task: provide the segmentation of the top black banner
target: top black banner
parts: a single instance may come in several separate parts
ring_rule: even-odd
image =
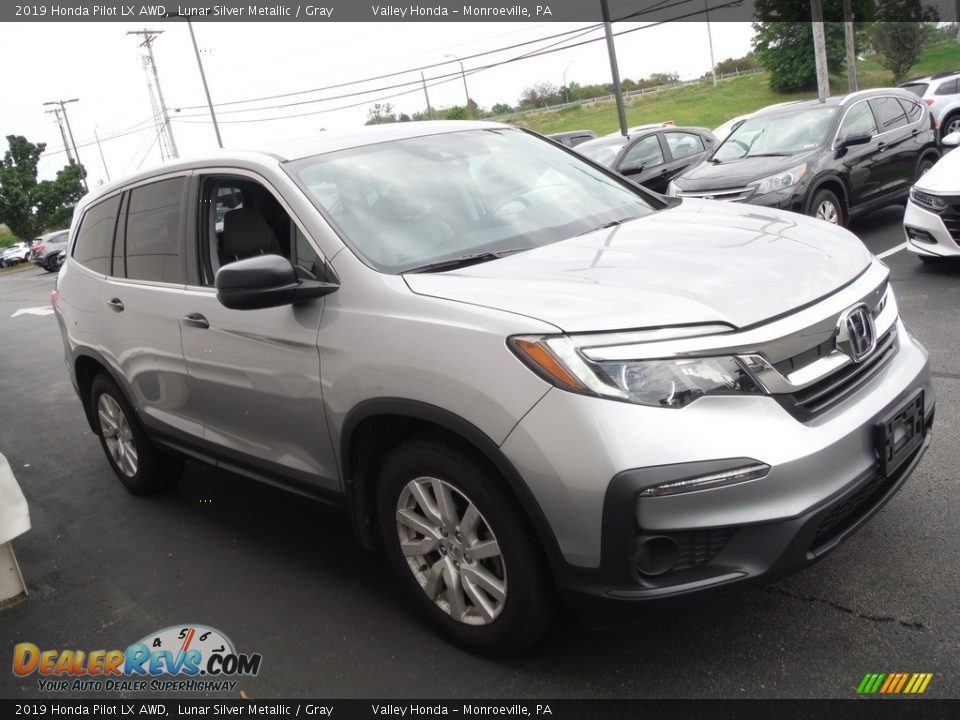
[[[590,22],[605,20],[604,4],[608,4],[609,20],[650,23],[685,21],[733,22],[772,20],[788,22],[809,22],[811,18],[811,0],[606,0],[497,0],[423,0],[419,2],[347,0],[319,0],[315,3],[282,0],[275,2],[181,0],[177,3],[155,4],[69,0],[54,2],[41,0],[33,3],[4,4],[0,8],[0,21],[7,22],[133,22],[188,19],[192,21],[273,22]],[[850,0],[854,21],[956,21],[957,7],[955,0]],[[844,21],[843,0],[822,0],[824,20],[829,22]]]

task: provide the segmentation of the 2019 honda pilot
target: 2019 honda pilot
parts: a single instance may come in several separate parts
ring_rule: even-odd
[[[173,163],[98,188],[79,202],[53,299],[70,376],[114,474],[134,493],[154,492],[176,479],[187,456],[330,502],[347,512],[362,543],[384,547],[404,593],[452,637],[476,651],[507,652],[531,645],[545,632],[557,597],[590,622],[632,617],[795,572],[833,549],[900,489],[928,445],[935,405],[926,352],[902,323],[887,269],[849,232],[790,212],[694,199],[663,199],[558,145],[520,129],[492,123],[440,122],[377,126],[256,152],[229,152]]]

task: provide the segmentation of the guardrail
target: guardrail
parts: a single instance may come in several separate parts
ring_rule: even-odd
[[[611,102],[615,100],[615,94],[610,94],[591,98],[524,110],[486,118],[492,120],[500,120],[508,118],[516,118],[539,113],[560,110],[567,108],[594,104],[600,102]],[[623,92],[624,98],[661,92],[691,85],[712,82],[712,76],[683,81]],[[761,69],[751,69],[718,75],[717,80],[721,80],[750,75],[764,71]]]

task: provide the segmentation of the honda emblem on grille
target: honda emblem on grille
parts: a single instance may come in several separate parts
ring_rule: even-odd
[[[842,313],[838,321],[836,343],[839,350],[850,357],[855,362],[859,362],[869,356],[876,346],[875,328],[872,315],[866,305],[860,304],[847,309]]]

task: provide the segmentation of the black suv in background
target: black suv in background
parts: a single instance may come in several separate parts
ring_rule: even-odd
[[[772,107],[756,112],[738,126],[706,161],[680,175],[668,186],[667,195],[737,201],[797,211],[843,226],[854,216],[894,203],[905,202],[911,185],[939,159],[941,153],[936,125],[927,108],[910,92],[889,88],[863,91],[821,101],[813,100]]]

